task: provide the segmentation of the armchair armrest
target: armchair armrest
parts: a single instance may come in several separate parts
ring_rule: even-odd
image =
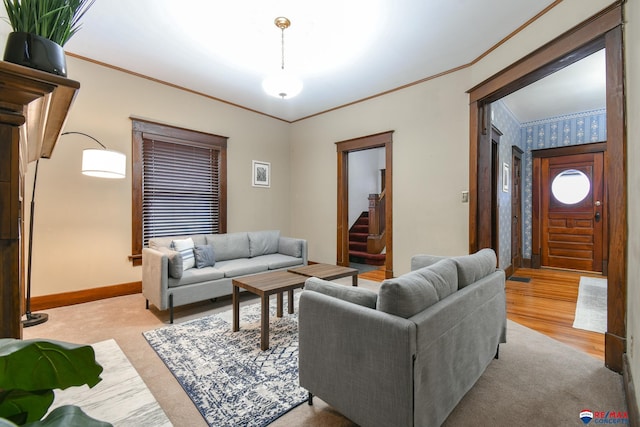
[[[143,248],[142,253],[142,292],[145,298],[161,310],[168,309],[168,300],[167,296],[168,286],[168,259],[167,255],[155,249],[149,248]]]
[[[413,413],[413,368],[416,346],[416,327],[412,321],[313,291],[304,290],[300,297],[299,320],[299,371],[300,385],[321,398],[358,424],[374,426],[411,425]]]

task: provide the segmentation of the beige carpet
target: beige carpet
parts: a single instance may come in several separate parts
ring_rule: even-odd
[[[621,377],[605,368],[601,361],[513,322],[509,322],[507,344],[501,346],[500,359],[492,362],[483,376],[453,412],[444,425],[451,426],[476,426],[480,425],[507,426],[528,424],[541,425],[581,425],[578,415],[581,409],[596,411],[626,411]],[[113,338],[143,379],[174,426],[207,426],[200,414],[175,379],[142,336],[142,332],[162,326],[168,321],[168,312],[159,312],[155,309],[145,310],[145,299],[139,294],[78,305],[46,310],[50,317],[47,323],[24,330],[24,338],[43,337],[90,344]],[[314,398],[314,407],[303,404],[276,421],[271,426],[349,426],[353,424],[319,400]],[[176,309],[176,321],[179,322],[230,309],[230,299],[224,298],[215,303],[205,302]],[[376,283],[360,279],[360,286],[375,289]],[[250,295],[242,294],[243,304],[257,301]]]

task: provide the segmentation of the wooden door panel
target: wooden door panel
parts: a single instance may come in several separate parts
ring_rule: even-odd
[[[541,264],[544,266],[602,272],[603,214],[603,155],[599,152],[545,158],[542,159],[540,188],[541,200]],[[553,180],[564,173],[587,176],[590,184],[589,189],[582,199],[573,203],[560,200],[552,191]],[[595,219],[599,214],[599,220]]]

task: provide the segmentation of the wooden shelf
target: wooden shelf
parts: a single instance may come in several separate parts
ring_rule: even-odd
[[[24,250],[21,238],[24,228],[23,204],[24,190],[24,178],[28,163],[42,157],[46,158],[50,157],[65,124],[69,110],[80,87],[79,82],[37,70],[6,62],[0,60],[0,314],[0,338],[5,337],[21,338],[22,334],[21,317],[23,313],[24,285],[24,270],[22,261]]]

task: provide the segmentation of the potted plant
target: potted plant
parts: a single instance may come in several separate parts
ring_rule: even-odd
[[[3,0],[8,16],[7,22],[11,25],[13,32],[8,35],[4,56],[4,60],[66,77],[67,73],[63,46],[80,28],[80,20],[96,0]]]
[[[100,374],[104,369],[95,361],[95,354],[93,348],[87,345],[79,345],[50,340],[20,340],[8,338],[0,340],[0,427],[28,424],[30,426],[72,426],[105,427],[111,424],[95,420],[84,413],[79,407],[71,405],[62,406],[52,411],[44,420],[40,421],[47,412],[54,400],[54,389],[65,389],[72,386],[87,385],[91,388],[101,381]]]

